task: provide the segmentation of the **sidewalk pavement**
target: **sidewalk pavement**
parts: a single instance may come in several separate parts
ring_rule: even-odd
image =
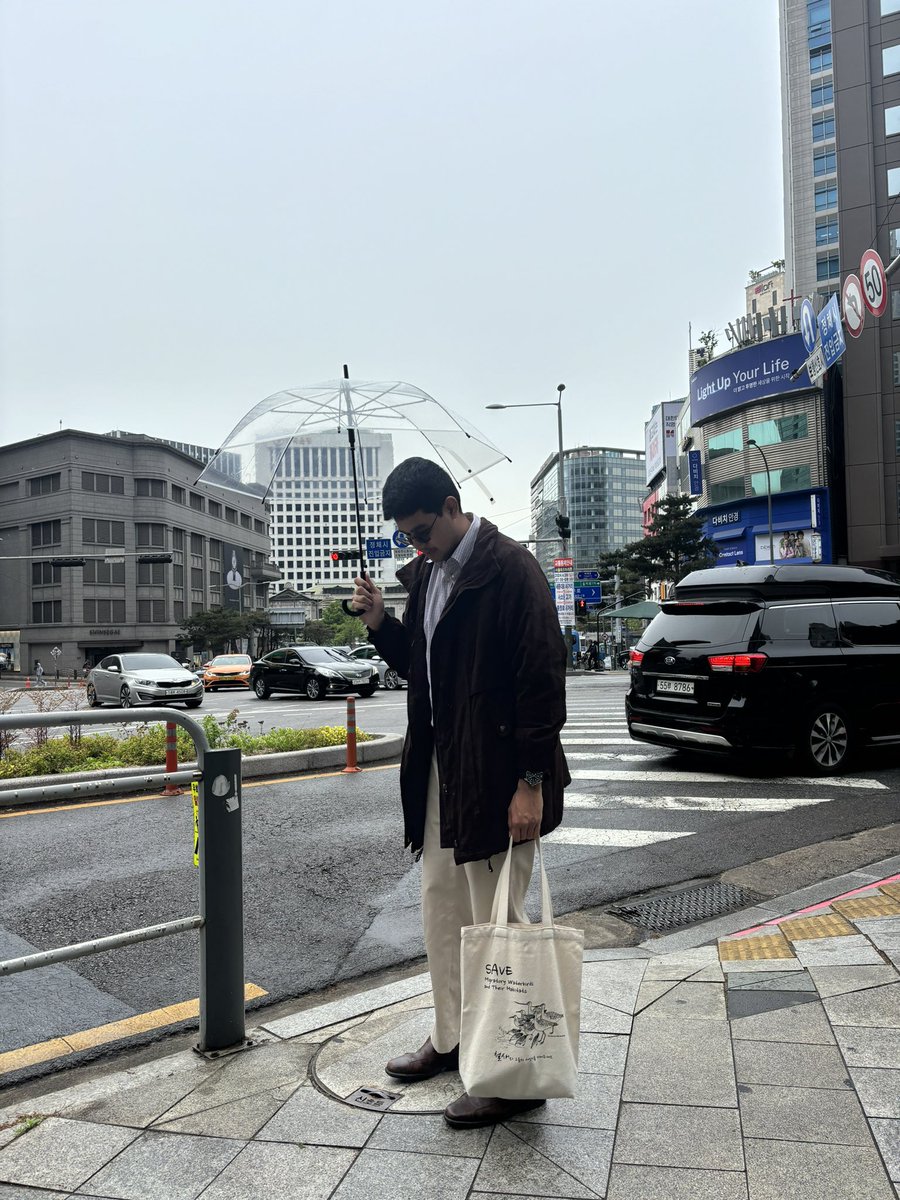
[[[587,950],[584,960],[580,1085],[575,1099],[552,1102],[496,1129],[461,1132],[445,1126],[440,1110],[462,1090],[456,1074],[405,1087],[382,1073],[387,1057],[418,1046],[430,1032],[431,1002],[426,973],[271,1020],[253,1030],[251,1050],[210,1063],[189,1050],[173,1053],[162,1044],[156,1059],[67,1085],[63,1076],[38,1099],[0,1099],[0,1200],[86,1196],[122,1200],[328,1200],[405,1200],[503,1197],[644,1200],[896,1200],[900,1186],[900,856],[632,949]],[[362,1088],[360,1108],[345,1102]]]

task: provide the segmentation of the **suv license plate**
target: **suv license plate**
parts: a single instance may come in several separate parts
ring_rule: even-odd
[[[658,680],[657,685],[657,692],[659,692],[693,695],[695,686],[693,682],[680,681],[674,680]]]

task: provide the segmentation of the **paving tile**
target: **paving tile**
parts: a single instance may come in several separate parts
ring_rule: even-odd
[[[867,1117],[900,1118],[900,1070],[851,1067],[850,1074]]]
[[[854,1091],[790,1086],[742,1085],[740,1089],[740,1108],[743,1137],[846,1145],[869,1146],[871,1142],[868,1124]]]
[[[587,1074],[624,1075],[629,1040],[628,1036],[602,1035],[589,1034],[579,1036],[579,1072]]]
[[[279,1110],[296,1088],[294,1083],[273,1091],[249,1097],[245,1100],[232,1101],[170,1121],[164,1119],[154,1125],[155,1129],[171,1132],[247,1140],[253,1138],[259,1131]]]
[[[517,1123],[562,1125],[572,1127],[615,1130],[622,1085],[621,1075],[578,1074],[575,1097],[568,1099],[551,1099],[542,1107],[523,1114],[517,1119]]]
[[[588,963],[584,965],[582,979],[582,995],[586,998],[629,1015],[633,1012],[635,1002],[645,970],[647,969],[646,960],[621,960],[610,962]]]
[[[721,963],[716,963],[705,967],[693,974],[688,979],[689,982],[711,982],[724,983],[724,974],[722,970]]]
[[[892,1188],[874,1146],[865,1148],[766,1140],[746,1139],[744,1144],[750,1197],[754,1200],[835,1200],[895,1200]]]
[[[723,988],[720,982],[679,982],[653,1003],[645,1011],[655,1016],[670,1016],[688,1020],[726,1020],[726,1013]]]
[[[779,922],[779,928],[784,936],[793,943],[819,938],[851,936],[855,934],[855,930],[846,918],[829,909],[822,909],[817,912],[802,916],[787,918]]]
[[[16,1185],[8,1185],[0,1183],[0,1200],[58,1200],[69,1197],[68,1191],[51,1191],[26,1187],[20,1187]]]
[[[783,959],[737,960],[723,960],[720,966],[728,979],[732,973],[748,974],[787,973],[803,972],[803,966],[796,958],[781,958]]]
[[[785,972],[778,971],[770,972],[730,972],[726,975],[728,990],[759,990],[790,991],[816,993],[816,987],[809,973],[801,969],[797,971]]]
[[[821,1003],[816,1002],[795,1004],[772,1011],[737,1018],[730,1023],[733,1038],[744,1040],[758,1040],[766,1042],[788,1042],[794,1044],[816,1044],[825,1045],[834,1044],[835,1040]]]
[[[667,1168],[613,1164],[606,1200],[747,1200],[748,1195],[744,1173],[679,1168]]]
[[[599,1033],[626,1034],[630,1033],[632,1024],[631,1016],[602,1004],[582,998],[581,1009],[581,1033]]]
[[[653,1016],[651,1009],[635,1018],[623,1089],[623,1098],[627,1101],[692,1105],[733,1106],[737,1105],[730,1039],[726,1022],[682,1020],[665,1016]]]
[[[772,913],[761,907],[754,907],[708,921],[684,931],[668,935],[644,945],[658,954],[677,954],[697,948],[710,949],[705,944],[719,937],[727,936],[770,919]]]
[[[500,1126],[495,1129],[475,1179],[475,1192],[534,1197],[563,1197],[575,1200],[594,1200],[597,1194],[594,1190],[579,1182],[568,1172],[507,1128]],[[420,1200],[421,1196],[430,1194],[426,1189],[411,1194],[411,1200]],[[438,1190],[434,1194],[443,1197],[443,1192]],[[371,1200],[361,1196],[359,1200]]]
[[[900,984],[889,984],[850,994],[832,997],[823,1002],[829,1019],[833,1025],[874,1026],[884,1028],[900,1028]]]
[[[120,1154],[93,1176],[81,1191],[94,1195],[125,1200],[158,1200],[161,1195],[168,1200],[194,1200],[227,1166],[246,1144],[242,1140],[191,1136],[158,1132],[151,1130],[143,1133]]]
[[[877,1143],[889,1175],[893,1181],[900,1181],[900,1119],[872,1118],[869,1123]]]
[[[854,919],[854,923],[859,931],[877,943],[877,937],[883,935],[900,935],[900,916],[891,916],[862,918]]]
[[[396,1002],[430,991],[431,987],[430,975],[426,972],[414,977],[397,981],[360,993],[355,994],[265,1023],[262,1027],[281,1038],[295,1038],[305,1033],[322,1028],[361,1014],[391,1005]]]
[[[883,965],[883,960],[875,949],[863,935],[798,942],[794,945],[795,953],[802,966],[806,967],[834,965]]]
[[[615,1135],[613,1131],[557,1126],[528,1124],[515,1122],[506,1127],[529,1146],[566,1171],[578,1181],[602,1196],[606,1191]]]
[[[62,1118],[50,1117],[6,1146],[0,1153],[0,1181],[70,1191],[77,1189],[139,1136],[137,1130],[111,1125],[98,1125]]]
[[[627,959],[647,959],[651,957],[650,951],[639,947],[610,947],[583,951],[583,962],[608,961]],[[562,917],[557,919],[562,921]]]
[[[395,1115],[389,1112],[383,1116],[366,1145],[367,1149],[408,1151],[412,1148],[430,1154],[481,1158],[490,1138],[490,1129],[476,1129],[462,1132],[449,1127],[441,1115]]]
[[[719,958],[722,963],[734,961],[779,961],[793,957],[791,945],[777,926],[768,926],[753,933],[732,938],[720,938],[718,945]]]
[[[614,1162],[638,1165],[699,1168],[740,1171],[744,1166],[738,1110],[674,1105],[623,1103],[615,1143]]]
[[[380,1115],[343,1104],[324,1095],[313,1086],[307,1085],[297,1089],[271,1120],[264,1125],[256,1136],[257,1141],[285,1141],[308,1144],[353,1147],[363,1147],[378,1123]]]
[[[280,1200],[327,1200],[355,1160],[356,1152],[352,1150],[254,1142],[246,1146],[203,1193],[203,1200],[245,1200],[252,1196],[276,1197]]]
[[[900,1030],[869,1027],[837,1026],[834,1030],[837,1041],[848,1066],[892,1068],[900,1069]]]
[[[650,980],[644,979],[640,987],[635,1005],[635,1013],[641,1012],[661,997],[678,985],[679,980]]]
[[[900,977],[892,966],[883,963],[878,965],[852,967],[844,966],[815,966],[810,968],[809,973],[814,982],[820,996],[823,1000],[832,997],[900,981]]]
[[[361,1152],[333,1195],[334,1200],[372,1200],[373,1195],[382,1200],[420,1200],[424,1197],[439,1196],[444,1200],[465,1200],[479,1165],[478,1159],[381,1150],[367,1149]]]
[[[742,1041],[735,1039],[733,1043],[735,1068],[738,1084],[763,1084],[843,1089],[853,1087],[837,1046],[807,1045],[793,1045],[783,1042]]]
[[[772,989],[729,989],[726,997],[728,1019],[733,1020],[772,1011],[804,1003],[820,1003],[816,991],[783,991]]]
[[[649,962],[644,978],[646,981],[657,980],[683,981],[710,967],[715,967],[719,969],[717,957],[711,957],[707,954],[695,957],[686,955],[672,954],[659,957]],[[713,947],[704,947],[703,950],[713,950]]]

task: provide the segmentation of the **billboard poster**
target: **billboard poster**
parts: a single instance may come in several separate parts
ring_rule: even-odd
[[[771,397],[810,389],[811,385],[807,370],[802,370],[796,380],[791,379],[792,372],[804,365],[808,356],[800,333],[786,336],[751,345],[720,356],[691,375],[691,424],[697,425],[725,411]]]
[[[688,455],[689,479],[689,492],[692,497],[701,495],[703,490],[702,471],[702,460],[701,451],[697,450],[689,450]]]
[[[243,552],[241,548],[224,542],[222,564],[223,576],[222,587],[223,607],[227,609],[241,610],[241,603],[242,588],[244,581],[244,573]]]
[[[657,405],[645,425],[645,481],[648,485],[665,468],[667,460],[673,459],[677,456],[676,431],[682,401],[673,401]]]
[[[775,562],[808,561],[816,562],[821,561],[821,534],[816,530],[808,528],[774,532],[774,554]],[[770,561],[770,545],[768,532],[755,534],[756,563]]]

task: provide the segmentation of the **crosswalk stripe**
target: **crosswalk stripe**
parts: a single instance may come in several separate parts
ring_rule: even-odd
[[[635,742],[631,738],[601,737],[577,737],[573,738],[561,738],[561,742],[563,746],[574,745],[588,745],[634,746]],[[641,758],[646,758],[646,755],[641,755]],[[568,755],[571,757],[580,757],[578,756]]]
[[[659,756],[640,753],[628,755],[610,752],[566,751],[566,757],[569,762],[590,761],[604,761],[612,759],[631,762],[650,762],[659,760]],[[622,745],[635,745],[631,741],[616,743]]]
[[[697,783],[722,784],[747,783],[746,777],[722,774],[666,771],[649,771],[606,769],[584,769],[571,772],[573,778],[586,781],[613,782],[622,784],[635,783]],[[795,786],[799,787],[820,786],[862,789],[887,789],[887,785],[875,779],[839,777],[783,777],[778,780],[778,786]],[[626,756],[617,756],[624,760]],[[577,756],[569,755],[571,759]]]
[[[611,797],[604,797],[583,793],[566,792],[564,804],[566,808],[584,810],[613,810],[619,808],[631,808],[673,810],[697,810],[713,812],[742,812],[787,811],[793,808],[833,802],[835,798],[826,796],[785,798],[761,797],[716,797],[663,795],[654,797],[627,795]]]
[[[558,828],[541,840],[553,844],[625,848],[632,847],[642,847],[658,842],[693,836],[695,831],[669,831],[630,829],[609,829],[569,827],[562,826]]]

